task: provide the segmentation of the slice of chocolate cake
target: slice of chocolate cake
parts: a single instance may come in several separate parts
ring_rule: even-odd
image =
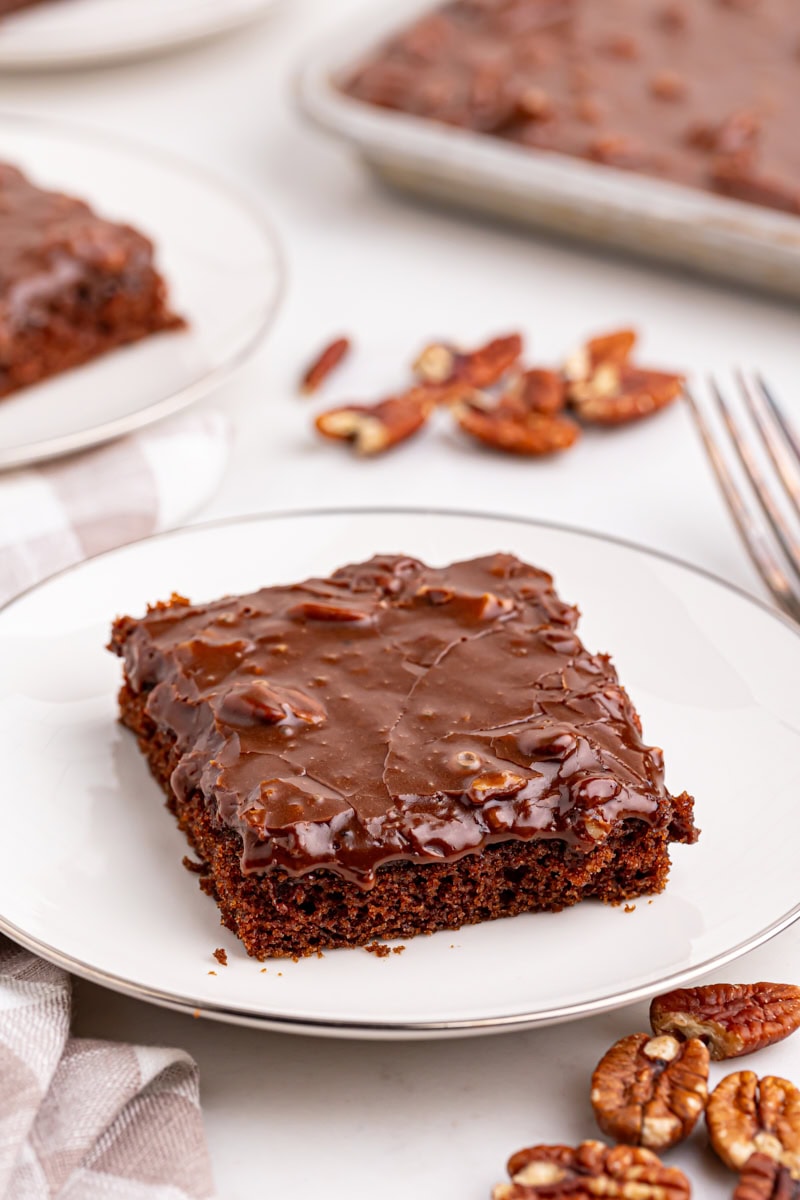
[[[0,163],[0,397],[94,358],[115,347],[136,341],[158,331],[183,327],[184,322],[169,310],[164,281],[154,266],[154,248],[149,239],[128,225],[111,222],[95,214],[83,201],[35,186],[15,167]]]
[[[643,744],[638,717],[607,656],[588,653],[576,635],[577,611],[559,600],[549,575],[508,555],[501,554],[436,569],[406,557],[378,557],[319,578],[196,607],[177,595],[140,619],[121,617],[114,625],[111,647],[126,663],[120,708],[197,854],[207,866],[201,884],[219,903],[223,921],[256,957],[307,954],[321,948],[358,945],[538,910],[556,910],[591,897],[614,902],[663,889],[669,871],[669,842],[696,840],[690,795],[671,796],[664,786],[662,752]]]

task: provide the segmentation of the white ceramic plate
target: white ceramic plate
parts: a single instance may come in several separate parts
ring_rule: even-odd
[[[212,174],[172,156],[72,125],[0,114],[0,159],[22,167],[36,183],[85,198],[103,216],[130,222],[155,240],[158,264],[168,282],[173,308],[188,319],[188,330],[157,335],[0,400],[0,468],[19,466],[93,445],[131,431],[187,406],[220,384],[257,347],[274,317],[282,289],[282,266],[277,241],[260,208]]]
[[[213,37],[252,21],[274,7],[278,0],[50,0],[40,6],[21,10],[2,19],[0,23],[0,69],[66,68],[133,58],[159,53]]]
[[[795,691],[800,669],[799,631],[760,604],[686,566],[640,549],[578,532],[494,517],[397,511],[278,515],[190,528],[108,553],[45,582],[0,612],[0,721],[5,743],[0,850],[0,930],[77,973],[142,998],[240,1023],[322,1034],[399,1037],[478,1033],[556,1022],[627,1004],[720,966],[775,934],[798,917],[797,848],[800,837],[800,719]],[[143,612],[146,603],[178,591],[197,600],[317,573],[382,551],[411,553],[436,564],[495,550],[512,551],[553,571],[562,596],[581,603],[583,638],[590,648],[609,650],[644,719],[645,737],[665,747],[669,784],[694,791],[702,837],[695,847],[674,846],[672,878],[663,896],[638,901],[633,912],[589,902],[559,914],[528,915],[408,941],[404,954],[380,959],[361,950],[341,950],[299,962],[270,961],[265,972],[219,924],[216,907],[179,863],[187,848],[130,735],[114,721],[120,664],[104,648],[113,615]],[[226,948],[229,965],[221,968],[211,956],[215,946]]]

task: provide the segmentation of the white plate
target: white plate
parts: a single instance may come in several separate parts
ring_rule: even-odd
[[[800,669],[799,631],[763,606],[693,569],[634,547],[582,533],[496,517],[394,511],[277,515],[195,527],[118,549],[53,578],[0,611],[0,722],[5,744],[0,852],[0,930],[77,973],[142,998],[238,1023],[322,1034],[392,1037],[479,1033],[551,1023],[627,1004],[720,966],[784,928],[798,917],[797,846],[800,839],[800,719],[795,691]],[[407,941],[404,954],[380,959],[361,950],[340,950],[297,962],[270,961],[265,972],[219,924],[216,907],[179,863],[187,848],[130,735],[114,721],[120,663],[103,649],[113,615],[143,612],[146,603],[178,591],[197,600],[306,576],[383,551],[411,553],[435,563],[497,550],[512,551],[555,572],[560,593],[583,608],[582,634],[589,647],[611,651],[644,720],[645,737],[665,747],[669,784],[694,791],[702,837],[695,847],[673,847],[673,873],[664,895],[638,901],[633,912],[589,902],[559,914],[528,915]],[[211,951],[225,947],[230,965],[219,967]]]
[[[189,405],[218,385],[256,349],[271,323],[281,295],[283,271],[277,241],[260,208],[211,173],[170,155],[73,125],[0,114],[0,159],[20,166],[36,183],[85,198],[103,216],[129,222],[155,240],[158,265],[167,280],[173,308],[189,320],[188,330],[154,336],[0,400],[0,468],[19,466],[93,445],[131,431]]]
[[[11,14],[0,21],[0,69],[65,68],[140,57],[180,47],[218,35],[252,21],[274,7],[278,0],[52,0],[45,4]]]
[[[498,138],[382,108],[349,97],[339,89],[336,82],[393,31],[431,7],[431,0],[403,0],[403,4],[378,5],[332,34],[308,56],[298,81],[298,98],[305,113],[320,127],[352,144],[368,165],[392,186],[461,208],[472,209],[656,260],[677,263],[689,269],[800,299],[800,220],[795,216],[678,184],[544,150],[526,148]]]

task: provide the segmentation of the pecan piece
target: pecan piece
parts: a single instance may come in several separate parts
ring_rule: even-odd
[[[316,390],[347,355],[351,347],[351,341],[344,336],[333,341],[324,348],[310,364],[302,377],[300,389],[304,394],[311,394]]]
[[[664,1166],[656,1155],[645,1149],[623,1146],[609,1147],[597,1141],[585,1141],[575,1148],[558,1145],[539,1145],[521,1151],[511,1157],[507,1167],[512,1183],[498,1185],[493,1192],[493,1200],[534,1200],[538,1197],[565,1200],[587,1200],[599,1196],[629,1200],[690,1200],[690,1185],[680,1169]]]
[[[752,1071],[741,1071],[727,1076],[720,1082],[710,1097],[706,1111],[706,1118],[712,1147],[725,1164],[735,1170],[741,1170],[753,1154],[761,1152],[788,1169],[793,1179],[800,1179],[800,1091],[791,1083],[778,1077],[766,1076],[760,1079]]]
[[[750,1157],[742,1170],[738,1184],[733,1194],[733,1200],[800,1200],[800,1183],[792,1178],[791,1174],[786,1167],[780,1165],[768,1156],[757,1152]]]
[[[502,404],[487,411],[473,403],[460,402],[453,407],[453,414],[460,428],[466,433],[489,447],[510,453],[529,456],[542,456],[567,449],[575,443],[580,433],[578,426],[571,420],[558,414],[548,415],[536,412],[525,412],[509,404]]]
[[[636,367],[629,361],[637,338],[634,330],[622,330],[592,339],[566,362],[564,367],[568,401],[583,420],[608,425],[619,424],[652,414],[672,402],[683,391],[682,375]]]
[[[800,986],[761,982],[750,984],[716,984],[693,988],[675,990],[655,998],[650,1006],[650,1022],[655,1033],[684,1037],[697,1037],[706,1042],[712,1059],[719,1061],[754,1052],[784,1039],[800,1027]]]
[[[560,412],[566,407],[566,386],[564,380],[556,371],[536,368],[524,371],[500,401],[500,405],[518,406],[523,412],[531,412],[552,415]]]
[[[591,338],[573,354],[564,365],[564,376],[568,382],[577,383],[588,381],[602,365],[621,366],[628,363],[638,338],[637,332],[632,329],[623,329]]]
[[[570,386],[569,397],[571,405],[583,421],[614,426],[651,415],[673,402],[683,391],[683,377],[676,374],[627,366],[617,368],[611,365],[600,367],[591,380]]]
[[[696,1037],[682,1043],[670,1036],[652,1038],[645,1034],[636,1034],[621,1039],[609,1050],[595,1069],[592,1079],[591,1101],[599,1127],[616,1141],[655,1150],[664,1150],[688,1137],[705,1107],[708,1095],[709,1052]]]
[[[373,405],[352,405],[329,410],[320,414],[315,423],[318,431],[328,438],[352,441],[357,452],[366,456],[383,452],[407,440],[422,428],[436,404],[436,398],[427,387],[412,389],[401,395],[388,398]]]
[[[425,384],[445,384],[459,381],[473,388],[484,388],[493,385],[518,361],[523,349],[522,335],[514,334],[496,338],[476,350],[470,352],[462,351],[443,343],[432,343],[423,350],[413,365],[414,370]]]

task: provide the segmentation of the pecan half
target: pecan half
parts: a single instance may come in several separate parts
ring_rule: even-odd
[[[778,1077],[768,1076],[759,1079],[752,1071],[741,1071],[727,1076],[720,1082],[710,1097],[706,1111],[706,1117],[711,1144],[724,1163],[735,1170],[741,1170],[753,1154],[761,1152],[788,1169],[793,1178],[800,1179],[800,1091],[791,1083]]]
[[[352,405],[329,410],[320,414],[315,421],[318,431],[328,438],[351,441],[358,453],[367,456],[383,452],[407,440],[422,428],[436,404],[437,398],[425,387],[411,389],[400,396],[388,398],[373,405]]]
[[[546,369],[535,368],[524,371],[500,400],[500,405],[518,406],[522,411],[552,415],[560,412],[566,407],[566,383],[558,372]]]
[[[800,1183],[793,1179],[789,1170],[764,1154],[755,1153],[747,1162],[742,1170],[738,1184],[733,1194],[733,1200],[800,1200]]]
[[[624,366],[615,375],[612,367],[602,379],[599,373],[591,383],[575,386],[569,394],[572,405],[583,420],[604,424],[620,424],[650,415],[672,403],[683,391],[683,376],[673,374]]]
[[[574,444],[580,435],[579,427],[571,420],[558,414],[548,415],[536,412],[525,412],[510,404],[502,404],[487,410],[473,403],[461,402],[453,406],[453,414],[460,428],[470,436],[492,448],[510,453],[529,456],[542,456],[567,449]]]
[[[632,329],[622,329],[590,339],[573,354],[564,365],[564,375],[568,382],[584,382],[590,379],[601,365],[610,364],[618,366],[628,363],[637,341],[637,333]]]
[[[341,337],[328,344],[309,365],[302,378],[300,388],[303,393],[310,394],[316,390],[347,355],[351,347],[351,341],[345,337]]]
[[[565,1200],[588,1200],[598,1196],[628,1200],[690,1200],[689,1182],[679,1169],[664,1166],[656,1155],[645,1149],[623,1146],[609,1147],[597,1141],[585,1141],[575,1148],[558,1145],[539,1145],[520,1151],[509,1160],[507,1167],[512,1183],[498,1185],[493,1192],[493,1200],[534,1200],[538,1197]]]
[[[708,1045],[712,1059],[719,1061],[754,1052],[781,1040],[800,1028],[800,986],[762,982],[750,984],[716,984],[693,988],[675,990],[655,998],[650,1006],[650,1022],[656,1034],[671,1034],[677,1037],[698,1037]]]
[[[441,384],[459,381],[473,388],[485,388],[497,383],[517,361],[522,353],[524,343],[520,334],[513,334],[496,338],[476,350],[469,352],[460,350],[443,343],[431,343],[421,353],[413,365],[415,372],[424,383]]]
[[[688,1136],[704,1109],[708,1098],[709,1053],[703,1043],[694,1037],[683,1043],[670,1036],[652,1038],[645,1034],[635,1034],[622,1039],[613,1045],[595,1069],[592,1079],[591,1101],[599,1127],[618,1142],[645,1147],[652,1150],[663,1150],[678,1143]]]

